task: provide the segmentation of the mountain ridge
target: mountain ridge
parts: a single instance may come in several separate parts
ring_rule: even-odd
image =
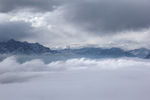
[[[39,54],[50,53],[54,53],[54,51],[49,48],[42,45],[38,43],[33,43],[23,42],[17,41],[13,39],[11,39],[7,41],[0,42],[0,53],[3,54]]]
[[[66,57],[72,58],[79,57],[96,58],[107,58],[112,57],[110,58],[123,57],[135,57],[144,58],[148,58],[148,55],[150,55],[150,50],[145,48],[141,48],[132,50],[124,50],[120,48],[102,48],[90,47],[86,47],[74,49],[69,48],[69,49],[52,50],[49,48],[42,45],[38,43],[33,43],[23,42],[17,41],[13,39],[10,40],[1,42],[0,43],[0,54],[5,54],[20,55],[42,55],[44,54],[50,56],[48,55],[53,55],[55,54],[58,58],[60,57],[64,58],[64,57],[68,58]],[[55,57],[54,55],[53,57]]]

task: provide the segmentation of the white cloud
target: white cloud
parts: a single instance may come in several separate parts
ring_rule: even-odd
[[[15,57],[11,57],[6,59],[0,63],[0,95],[1,99],[6,100],[19,100],[17,99],[26,100],[47,100],[51,99],[56,100],[95,100],[100,100],[98,99],[107,100],[148,100],[150,97],[149,95],[150,91],[149,87],[150,79],[149,81],[150,69],[150,64],[149,60],[127,58],[113,59],[103,59],[99,60],[85,59],[84,58],[80,59],[72,59],[65,61],[59,61],[46,64],[39,60],[34,60],[26,62],[27,63],[20,64],[16,61]]]
[[[126,58],[118,59],[103,59],[99,60],[83,59],[85,58],[79,59],[72,59],[65,61],[60,61],[52,62],[48,64],[45,64],[43,61],[39,60],[33,60],[20,64],[17,62],[15,57],[9,57],[7,58],[1,62],[0,63],[0,83],[19,82],[25,81],[28,79],[35,77],[40,76],[46,73],[55,72],[73,71],[76,70],[78,71],[83,70],[91,70],[95,71],[104,70],[117,70],[124,69],[128,70],[133,69],[138,69],[142,67],[145,68],[149,68],[150,65],[149,60],[133,59]]]

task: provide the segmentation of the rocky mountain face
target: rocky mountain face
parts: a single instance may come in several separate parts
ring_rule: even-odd
[[[11,39],[12,40],[10,40],[6,42],[0,42],[0,54],[39,54],[50,53],[54,53],[56,52],[52,50],[47,47],[45,47],[41,45],[38,43],[34,43],[22,42]]]

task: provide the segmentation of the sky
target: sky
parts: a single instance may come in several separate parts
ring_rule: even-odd
[[[126,49],[132,49],[144,47],[146,48],[150,48],[150,10],[149,12],[150,6],[150,0],[0,0],[0,40],[5,41],[13,38],[14,39],[21,41],[38,42],[42,44],[51,48],[63,48],[67,46],[76,47],[87,46],[110,47],[118,47]]]

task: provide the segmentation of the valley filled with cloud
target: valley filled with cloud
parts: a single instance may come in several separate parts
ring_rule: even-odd
[[[127,100],[125,99],[132,100],[148,100],[150,91],[149,86],[150,81],[149,77],[150,73],[150,64],[149,60],[145,60],[137,58],[125,58],[99,59],[88,59],[84,58],[76,59],[71,59],[64,61],[57,61],[46,64],[40,59],[28,61],[23,63],[18,63],[15,57],[9,57],[0,62],[0,95],[1,99],[6,100],[14,100],[18,99],[27,100],[47,100],[51,99],[56,100],[78,100],[92,100],[90,99],[99,100],[99,99],[106,100]]]

